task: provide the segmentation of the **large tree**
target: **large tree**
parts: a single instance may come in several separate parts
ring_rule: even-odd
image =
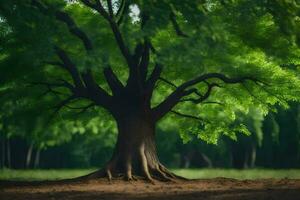
[[[160,163],[157,155],[155,141],[155,129],[158,121],[162,127],[177,124],[183,139],[187,140],[194,134],[209,142],[216,142],[219,135],[224,134],[234,139],[237,132],[250,133],[244,125],[236,122],[236,113],[247,113],[250,107],[254,106],[266,113],[276,104],[287,107],[290,100],[296,100],[300,87],[297,69],[299,61],[298,35],[299,19],[299,7],[296,2],[274,1],[258,1],[234,0],[230,1],[150,0],[85,0],[75,1],[53,0],[0,0],[1,30],[1,93],[3,105],[24,110],[26,106],[40,114],[49,112],[43,106],[55,103],[54,113],[60,113],[58,121],[72,119],[72,109],[77,113],[89,110],[95,114],[106,111],[115,120],[118,132],[117,141],[112,158],[103,169],[89,175],[87,177],[107,177],[111,179],[120,174],[130,181],[136,174],[149,179],[169,180],[177,177]],[[38,95],[42,89],[47,89],[43,96]]]

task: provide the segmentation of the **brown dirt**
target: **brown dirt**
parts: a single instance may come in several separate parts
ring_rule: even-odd
[[[127,182],[120,180],[114,180],[110,183],[105,179],[81,182],[37,182],[26,183],[16,182],[0,182],[0,200],[54,200],[58,199],[67,200],[147,200],[153,199],[174,200],[194,200],[198,199],[213,200],[238,200],[242,199],[251,200],[278,200],[286,200],[291,199],[300,200],[300,180],[282,179],[246,180],[241,181],[233,179],[216,178],[214,179],[179,181],[174,183],[166,182],[168,183],[157,182],[153,184],[142,181],[135,181]]]

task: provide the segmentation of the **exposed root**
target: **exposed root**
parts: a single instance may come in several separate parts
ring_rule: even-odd
[[[81,177],[74,179],[79,181],[86,180],[90,180],[102,178],[107,178],[110,182],[114,179],[118,179],[122,178],[127,181],[142,180],[147,180],[153,184],[155,184],[155,181],[174,182],[181,180],[188,180],[184,178],[179,176],[178,176],[171,172],[159,162],[156,163],[156,160],[147,160],[143,145],[139,150],[139,154],[140,158],[139,162],[140,166],[139,170],[133,168],[132,161],[132,157],[129,155],[122,159],[121,163],[125,161],[124,165],[119,166],[120,164],[120,160],[118,160],[118,157],[114,157],[103,169]]]
[[[132,161],[131,156],[128,156],[126,163],[126,174],[125,178],[127,181],[131,181],[135,179],[134,178],[132,174]]]
[[[178,176],[171,172],[165,167],[162,164],[158,163],[154,168],[150,166],[149,165],[145,156],[146,155],[142,156],[141,164],[142,164],[141,168],[142,172],[140,173],[135,173],[135,171],[133,171],[132,165],[130,160],[128,160],[128,161],[123,172],[121,171],[116,171],[116,166],[114,166],[115,162],[111,162],[107,164],[105,168],[84,176],[73,179],[73,180],[77,181],[92,180],[96,180],[100,178],[107,178],[110,182],[114,180],[114,179],[118,179],[122,178],[126,181],[148,180],[150,183],[155,184],[155,181],[172,182],[176,182],[180,180],[189,180],[185,178]]]
[[[150,181],[152,183],[154,183],[154,180],[151,176],[149,171],[148,162],[145,155],[144,150],[144,144],[140,149],[140,154],[141,158],[142,168],[143,172],[149,182]]]
[[[159,164],[158,164],[156,168],[157,171],[156,172],[163,180],[164,181],[169,181],[174,182],[175,180],[173,177],[167,174],[161,170]]]
[[[172,177],[174,179],[184,180],[188,180],[188,179],[177,175],[169,171],[166,167],[161,164],[159,164],[160,169],[165,173]]]
[[[108,167],[106,170],[107,177],[110,182],[112,179],[112,174],[110,169]]]

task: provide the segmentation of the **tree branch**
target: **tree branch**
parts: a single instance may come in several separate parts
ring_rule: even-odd
[[[114,17],[114,15],[112,5],[112,1],[111,0],[107,0],[107,4],[110,17],[112,20]]]
[[[154,89],[155,85],[161,74],[163,67],[159,64],[157,62],[149,78],[146,83],[146,90],[148,91],[152,91]]]
[[[56,46],[54,48],[57,55],[62,62],[63,63],[57,62],[48,62],[47,64],[57,65],[68,71],[71,76],[75,86],[71,90],[74,98],[83,97],[91,100],[98,104],[107,108],[109,107],[110,97],[105,90],[98,86],[90,70],[82,73],[79,72],[76,66],[71,60],[67,54],[66,51]],[[80,29],[76,24],[74,20],[66,13],[62,11],[55,11],[54,14],[57,20],[61,21],[61,22],[65,23],[69,30],[69,32],[81,40],[87,52],[90,52],[93,48],[92,42],[85,32]],[[41,4],[38,0],[32,0],[32,5],[36,7],[43,13],[48,15],[52,13],[48,13],[49,9],[45,5]],[[100,5],[101,7],[100,1],[95,4],[92,3],[88,0],[84,0],[85,4],[95,9]],[[102,8],[104,11],[105,12],[104,8]],[[83,79],[82,81],[81,76]]]
[[[92,3],[88,0],[81,0],[82,3],[96,11],[105,19],[107,20],[111,28],[114,35],[115,39],[122,54],[127,62],[127,63],[129,67],[133,67],[132,55],[131,55],[129,50],[127,46],[126,46],[121,33],[116,23],[113,18],[111,18],[104,8],[99,0],[96,0],[96,3]]]
[[[175,84],[170,81],[169,81],[166,79],[162,77],[159,77],[159,81],[160,80],[175,88],[178,88]]]
[[[105,90],[100,87],[99,86],[94,79],[91,70],[87,70],[87,72],[81,74],[87,90],[87,95],[86,93],[84,97],[86,97],[98,104],[106,108],[110,108],[111,104],[111,97]]]
[[[59,95],[67,95],[67,94],[60,92],[56,91],[55,88],[65,88],[69,89],[71,93],[72,93],[72,92],[74,88],[71,84],[64,80],[60,83],[56,83],[40,82],[32,82],[29,84],[34,85],[38,85],[45,86],[47,89],[41,96],[47,95],[48,93],[52,93],[58,96]]]
[[[70,96],[64,100],[60,102],[60,103],[53,107],[55,108],[55,109],[53,113],[50,117],[50,121],[49,119],[50,122],[52,118],[53,119],[54,116],[65,106],[73,100],[77,98],[73,95],[71,96]]]
[[[73,80],[76,87],[73,90],[74,95],[81,97],[84,97],[93,101],[107,108],[108,108],[110,100],[110,98],[109,94],[97,84],[90,70],[88,70],[85,72],[80,74],[77,69],[75,65],[70,59],[65,51],[57,47],[56,48],[56,52],[60,59],[62,60],[64,68],[71,74]],[[81,77],[82,75],[83,81],[82,83]],[[84,87],[83,83],[84,81],[84,83],[86,87]]]
[[[170,15],[170,19],[173,26],[176,32],[176,33],[178,36],[186,38],[188,37],[190,37],[186,34],[181,30],[179,25],[176,20],[176,17],[173,11],[172,13],[171,11]]]
[[[77,37],[82,41],[84,45],[86,50],[89,51],[93,48],[91,40],[89,38],[85,32],[77,26],[74,20],[66,13],[62,11],[55,11],[54,16],[55,14],[56,19],[66,24],[71,34],[75,35]],[[37,0],[32,0],[32,5],[33,5],[39,9],[40,11],[46,15],[49,15],[49,13],[46,13],[50,10],[47,7]]]
[[[89,105],[82,107],[73,107],[66,105],[67,108],[77,110],[82,110],[80,111],[76,114],[81,114],[85,112],[90,108],[96,106],[96,104],[94,103],[90,103]]]
[[[213,88],[216,87],[220,87],[219,84],[213,83],[209,84],[211,83],[207,83],[208,85],[207,92],[206,90],[205,94],[200,96],[201,97],[197,99],[193,99],[191,98],[188,100],[196,104],[197,104],[201,103],[207,99],[209,98],[207,97],[209,97],[211,93]]]
[[[81,39],[83,43],[86,50],[89,51],[93,49],[93,46],[91,41],[85,32],[77,26],[73,19],[66,13],[61,11],[56,11],[55,14],[56,18],[61,21],[65,23],[67,26],[70,32],[71,33],[80,39]]]
[[[108,67],[104,69],[104,75],[109,86],[113,94],[116,95],[120,94],[121,91],[124,87],[120,80],[118,78],[115,74],[111,68],[112,67]]]
[[[215,73],[210,73],[202,75],[201,75],[182,84],[174,91],[162,102],[159,105],[152,109],[154,115],[156,120],[160,119],[167,113],[176,105],[179,103],[182,97],[187,96],[195,92],[195,89],[185,90],[188,89],[188,88],[201,82],[204,82],[209,79],[218,79],[224,82],[229,84],[242,83],[247,80],[250,80],[255,82],[259,82],[259,81],[251,77],[230,78],[224,75],[225,74]],[[206,97],[204,94],[204,100],[207,99],[210,94],[212,87],[211,87],[206,94]],[[214,88],[217,85],[213,85]]]
[[[150,45],[148,41],[146,40],[144,43],[143,47],[143,51],[142,53],[140,62],[138,68],[139,66],[141,78],[142,81],[145,81],[147,76],[149,63],[150,55]]]
[[[171,110],[171,112],[181,117],[189,118],[201,121],[202,123],[204,120],[202,118],[195,116],[187,114],[184,114],[177,111]]]
[[[66,52],[62,49],[56,46],[55,49],[55,51],[58,56],[63,63],[63,68],[67,70],[70,74],[77,89],[83,88],[83,85],[80,76],[80,74],[77,69],[75,65],[68,56]]]

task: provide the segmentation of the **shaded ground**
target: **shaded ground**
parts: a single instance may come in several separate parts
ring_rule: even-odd
[[[113,180],[110,184],[106,179],[95,181],[72,183],[32,183],[10,182],[5,181],[0,182],[0,199],[3,200],[53,200],[57,199],[68,200],[125,200],[129,199],[140,200],[161,199],[166,200],[192,200],[196,199],[215,200],[235,200],[239,199],[272,200],[284,200],[291,199],[300,200],[300,180],[283,179],[241,180],[218,178],[214,179],[196,180],[172,183],[164,183],[158,182],[154,185],[143,181],[139,181],[125,182],[121,180]]]

